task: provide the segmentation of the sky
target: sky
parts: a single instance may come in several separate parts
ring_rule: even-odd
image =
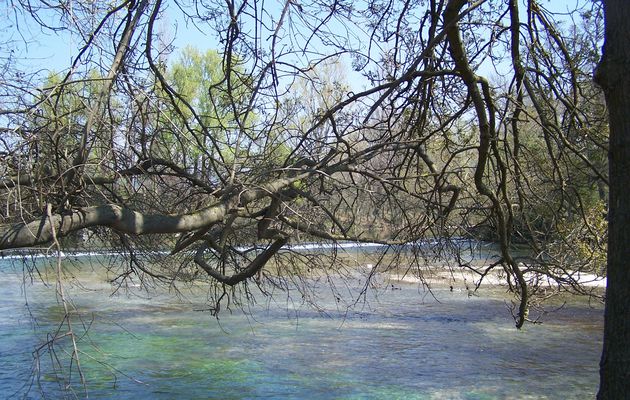
[[[0,43],[10,43],[0,47],[0,59],[12,56],[20,60],[19,68],[29,72],[41,71],[42,75],[47,75],[47,71],[62,71],[68,68],[78,51],[77,47],[81,44],[80,38],[70,35],[66,32],[57,33],[42,29],[36,24],[21,16],[12,5],[11,0],[0,0]],[[176,6],[170,2],[165,2],[167,7],[166,17],[157,25],[158,30],[164,32],[166,37],[174,38],[173,45],[179,49],[191,44],[201,50],[221,48],[212,35],[200,34],[197,28],[182,19]],[[540,4],[551,11],[562,13],[574,8],[581,0],[539,0]],[[265,3],[269,13],[278,16],[284,4],[284,0],[270,0]],[[353,81],[364,79],[357,74],[353,74],[347,60],[348,78]],[[352,88],[357,89],[358,84],[351,83]],[[178,57],[176,52],[170,59]]]

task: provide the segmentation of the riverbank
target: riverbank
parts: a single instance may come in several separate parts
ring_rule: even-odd
[[[476,272],[469,269],[439,267],[441,268],[431,268],[421,271],[422,276],[417,276],[398,272],[390,274],[389,280],[408,283],[424,283],[429,285],[444,286],[471,286],[471,288],[479,286],[498,286],[505,285],[505,272],[498,268],[490,272],[483,276]],[[571,276],[567,275],[562,278],[567,282],[572,281],[584,287],[593,288],[606,288],[606,278],[587,273],[575,272]],[[524,278],[530,282],[536,280],[537,283],[548,286],[557,286],[557,282],[550,278],[546,277],[546,279],[536,276],[532,273],[526,273]]]
[[[452,260],[447,260],[448,254],[441,255],[446,258],[439,262],[425,261],[424,265],[419,266],[414,254],[401,255],[394,251],[395,256],[385,254],[380,252],[391,247],[375,243],[352,243],[348,242],[327,244],[317,243],[305,243],[289,246],[285,249],[291,252],[320,254],[324,257],[331,253],[335,254],[334,259],[338,261],[343,259],[344,268],[354,269],[361,275],[379,274],[381,279],[392,283],[420,284],[433,287],[473,290],[483,287],[501,287],[506,285],[506,272],[499,266],[486,273],[487,266],[494,262],[497,256],[494,251],[494,244],[461,239],[453,241],[469,262],[469,268],[459,266]],[[23,249],[0,252],[0,259],[11,260],[43,259],[56,258],[59,254],[64,259],[78,260],[99,257],[117,257],[121,255],[120,251],[113,249],[85,250],[71,249],[61,253],[43,249]],[[585,289],[606,289],[606,278],[583,272],[569,272],[560,277],[563,285],[578,284]],[[306,277],[332,273],[328,268],[321,269],[305,263],[300,267],[293,266],[290,273],[302,274]],[[558,286],[558,281],[533,273],[525,273],[525,279],[529,282],[552,288]],[[266,268],[273,275],[280,275],[287,270],[272,264]],[[166,250],[155,250],[143,253],[159,257],[168,257],[170,252]],[[421,245],[430,252],[436,243],[428,242]],[[440,257],[434,256],[433,261]],[[405,266],[415,265],[411,268]]]

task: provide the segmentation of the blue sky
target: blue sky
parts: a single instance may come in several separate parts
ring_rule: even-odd
[[[13,8],[8,0],[0,0],[0,40],[2,44],[9,42],[9,45],[0,45],[0,57],[5,58],[11,55],[20,60],[20,67],[29,72],[42,71],[62,71],[69,67],[73,59],[78,53],[78,49],[82,42],[81,38],[70,34],[66,31],[55,32],[42,28],[33,21],[20,15]],[[168,15],[158,24],[156,28],[165,32],[167,36],[174,37],[174,44],[176,48],[181,48],[189,44],[193,44],[200,49],[217,48],[218,44],[214,42],[210,35],[205,35],[203,42],[199,41],[200,35],[199,30],[191,25],[187,24],[172,11],[175,6],[166,4],[169,8]]]
[[[4,6],[4,11],[0,11],[0,43],[10,40],[13,45],[0,47],[0,57],[4,58],[9,56],[9,52],[13,51],[17,59],[21,59],[19,67],[27,72],[44,71],[61,71],[66,69],[78,51],[77,47],[81,44],[80,38],[71,36],[66,32],[55,33],[41,28],[27,19],[20,17],[11,6],[10,0],[0,0],[0,10]],[[185,22],[179,15],[179,11],[174,4],[165,2],[168,8],[166,17],[155,28],[166,33],[166,37],[174,37],[174,44],[176,48],[182,48],[187,45],[192,45],[202,50],[220,47],[212,35],[200,33],[197,28]],[[573,8],[583,0],[540,0],[543,6],[554,12],[563,12]],[[278,16],[284,0],[266,1],[267,11]],[[354,79],[350,71],[349,78]],[[175,53],[171,58],[177,57]]]

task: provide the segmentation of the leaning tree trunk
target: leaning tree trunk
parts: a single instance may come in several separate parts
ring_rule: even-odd
[[[608,0],[604,2],[606,23],[604,53],[596,74],[596,81],[600,84],[604,91],[609,112],[610,134],[609,167],[609,227],[604,342],[600,368],[600,387],[597,399],[627,399],[630,394],[630,194],[630,24],[630,0]]]

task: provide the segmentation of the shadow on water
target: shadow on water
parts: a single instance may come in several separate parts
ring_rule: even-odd
[[[541,324],[516,331],[503,297],[493,290],[470,298],[465,291],[434,290],[434,298],[416,285],[402,284],[394,290],[384,290],[353,309],[347,310],[322,288],[320,307],[325,313],[295,302],[276,307],[262,305],[243,311],[221,314],[219,321],[207,313],[194,311],[198,304],[178,300],[168,293],[157,293],[153,296],[111,295],[111,287],[103,283],[102,277],[95,277],[90,290],[72,289],[73,297],[84,318],[90,325],[87,335],[81,337],[82,362],[88,383],[90,398],[215,399],[527,399],[581,399],[594,397],[598,380],[597,368],[601,343],[602,311],[578,302],[568,304]],[[35,282],[26,286],[31,314],[40,325],[35,327],[25,305],[21,270],[3,267],[1,271],[3,283],[0,287],[0,393],[14,393],[16,398],[40,398],[38,387],[26,390],[32,374],[32,351],[59,321],[59,310],[53,290]],[[41,387],[54,398],[59,384],[53,375],[42,373]],[[189,298],[203,298],[202,293],[191,292]]]

